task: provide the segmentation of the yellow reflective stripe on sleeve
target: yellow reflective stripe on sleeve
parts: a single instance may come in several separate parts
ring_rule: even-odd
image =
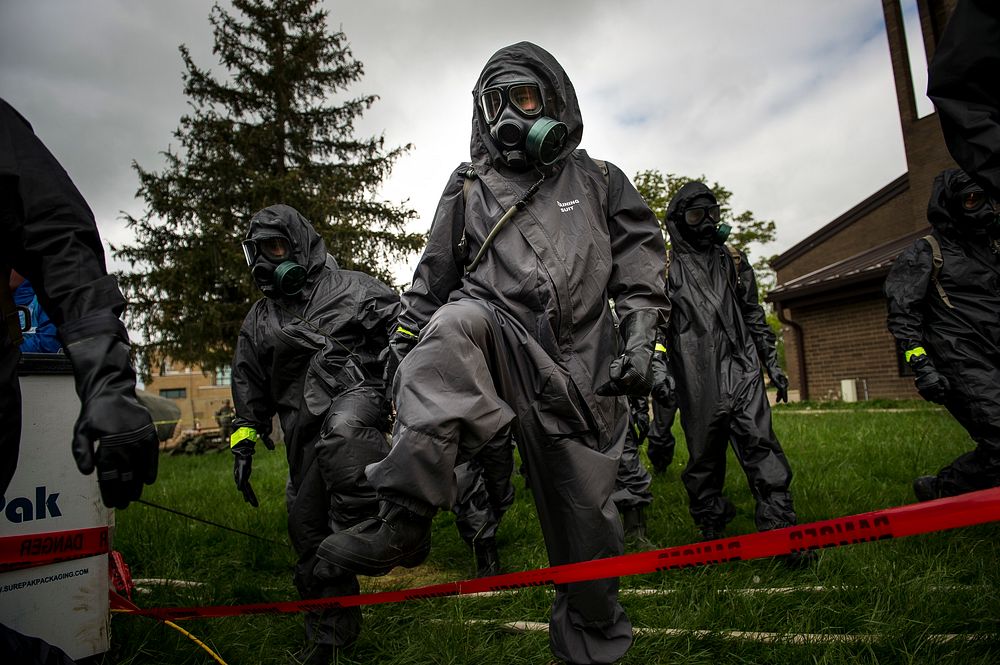
[[[231,448],[245,440],[249,440],[256,444],[262,442],[261,438],[254,428],[246,427],[241,427],[232,434],[230,438],[230,446]]]
[[[906,363],[910,362],[912,358],[926,355],[926,350],[922,347],[916,347],[912,349],[905,352],[904,356]]]
[[[665,352],[667,351],[666,347],[662,344],[658,343],[656,343],[654,350],[656,352]]]
[[[403,334],[407,336],[416,338],[419,335],[401,326],[397,326],[397,332]]]

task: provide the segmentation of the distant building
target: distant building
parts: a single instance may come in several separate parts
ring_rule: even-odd
[[[882,0],[907,166],[907,171],[773,260],[777,287],[768,294],[783,324],[786,361],[792,390],[802,399],[819,400],[832,399],[919,398],[886,325],[886,306],[881,290],[889,268],[901,250],[930,230],[925,214],[933,180],[941,170],[955,166],[945,146],[936,113],[919,117],[916,94],[925,95],[925,90],[915,90],[907,48],[907,39],[922,39],[926,61],[920,65],[925,68],[955,6],[955,0],[909,0],[919,11],[920,31],[905,32],[900,0]]]
[[[231,380],[231,368],[227,366],[211,373],[166,361],[161,364],[158,372],[154,371],[152,380],[145,385],[145,391],[154,395],[172,400],[181,410],[179,430],[192,430],[198,428],[216,428],[215,413],[227,399],[232,403]]]

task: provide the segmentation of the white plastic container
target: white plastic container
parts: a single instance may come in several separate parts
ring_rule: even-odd
[[[80,409],[68,358],[62,355],[46,354],[26,354],[19,367],[23,421],[18,467],[0,509],[0,537],[58,533],[113,525],[113,512],[102,504],[95,473],[84,477],[77,468],[71,452],[72,430]],[[108,554],[0,573],[0,622],[23,634],[40,638],[60,648],[74,660],[102,653],[109,649],[109,593]]]

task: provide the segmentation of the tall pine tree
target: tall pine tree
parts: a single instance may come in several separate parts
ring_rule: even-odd
[[[417,214],[403,204],[396,205],[375,198],[378,188],[409,145],[386,149],[383,137],[355,137],[354,123],[376,101],[377,95],[349,98],[346,90],[363,77],[363,64],[354,59],[343,32],[330,32],[318,0],[232,0],[237,16],[213,5],[209,19],[214,31],[214,50],[227,74],[220,79],[194,63],[186,46],[182,46],[184,92],[192,109],[174,133],[180,147],[165,150],[166,167],[158,173],[133,164],[141,183],[137,193],[147,203],[142,217],[125,216],[136,242],[112,248],[116,257],[131,263],[134,270],[118,276],[129,302],[128,320],[146,339],[136,346],[146,376],[166,358],[207,370],[229,365],[240,325],[251,303],[261,295],[250,278],[240,245],[253,212],[276,203],[290,204],[311,221],[342,268],[360,270],[390,281],[392,265],[423,245],[423,235],[405,232],[405,224]]]

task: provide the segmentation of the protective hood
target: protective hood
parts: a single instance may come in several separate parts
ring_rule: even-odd
[[[664,221],[671,239],[672,246],[677,252],[682,253],[700,252],[705,251],[709,247],[696,247],[679,231],[683,223],[683,214],[687,207],[696,199],[700,197],[709,197],[715,199],[713,192],[702,182],[693,181],[685,184],[681,187],[669,203]]]
[[[958,203],[957,199],[960,192],[970,182],[970,178],[960,169],[946,169],[936,176],[932,187],[932,191],[928,205],[928,219],[931,225],[941,234],[953,238],[967,238],[984,233],[983,228],[976,228],[970,225],[966,220],[959,217],[961,213],[958,209]]]
[[[316,276],[331,259],[327,253],[324,241],[309,222],[295,209],[287,205],[279,204],[262,209],[252,216],[246,238],[251,239],[278,234],[287,237],[291,246],[290,260],[304,267],[307,274],[307,285],[314,281]]]
[[[928,220],[933,227],[944,235],[954,237],[957,233],[955,223],[949,210],[949,201],[958,193],[954,189],[955,182],[961,171],[957,169],[947,169],[936,176],[932,186],[932,191],[928,205]]]
[[[507,170],[500,151],[494,143],[490,135],[490,128],[484,116],[479,102],[482,91],[496,76],[508,73],[518,73],[527,75],[540,82],[545,103],[544,114],[567,125],[568,135],[556,161],[557,165],[579,146],[582,137],[583,125],[575,89],[562,67],[550,53],[530,42],[521,42],[498,50],[486,63],[473,90],[473,115],[470,153],[473,165],[481,167],[487,165]]]

